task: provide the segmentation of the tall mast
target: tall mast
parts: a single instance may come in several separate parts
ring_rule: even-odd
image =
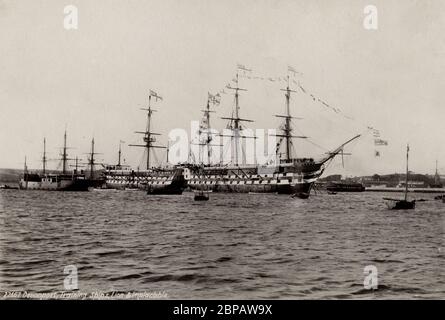
[[[42,159],[43,165],[43,174],[46,174],[46,165],[47,161],[46,152],[46,138],[44,138],[43,143],[43,155]]]
[[[211,99],[208,99],[206,109],[204,113],[206,118],[207,130],[206,136],[207,152],[207,158],[208,164],[210,164],[211,152],[210,143],[212,139],[210,132],[209,133],[210,127],[210,102],[209,100]]]
[[[93,179],[94,177],[94,163],[95,165],[94,158],[95,153],[94,150],[94,146],[95,144],[94,139],[93,137],[91,144],[90,162],[90,179]]]
[[[95,159],[95,155],[100,154],[95,152],[95,140],[96,139],[92,138],[91,145],[91,150],[89,154],[88,161],[89,168],[90,174],[89,176],[91,180],[94,179],[94,169],[97,163],[96,163]]]
[[[405,192],[405,201],[407,201],[408,187],[408,177],[409,171],[408,167],[409,155],[409,144],[407,144],[407,148],[406,161],[406,175]]]
[[[233,133],[231,136],[231,140],[232,150],[234,147],[234,155],[232,152],[232,163],[236,166],[238,166],[238,155],[239,139],[243,137],[241,137],[240,132],[242,129],[241,122],[254,122],[251,120],[239,118],[240,109],[239,100],[239,91],[247,91],[247,89],[239,88],[239,70],[250,71],[250,70],[243,67],[238,66],[235,81],[235,87],[227,86],[228,89],[235,90],[235,115],[231,117],[223,117],[220,119],[230,120],[230,128]],[[254,137],[249,137],[243,136],[246,138],[256,138]]]
[[[284,89],[279,89],[285,92],[285,115],[274,115],[280,118],[284,118],[284,125],[282,128],[282,134],[277,134],[274,136],[280,137],[280,142],[276,151],[278,153],[281,143],[284,138],[285,142],[285,148],[286,162],[290,162],[293,156],[292,153],[292,138],[300,138],[304,139],[308,137],[304,136],[296,136],[292,135],[293,127],[292,129],[291,120],[293,118],[290,112],[290,106],[291,92],[297,92],[290,89],[289,81],[290,79],[288,74],[287,79],[287,87]]]
[[[217,146],[211,143],[213,139],[211,132],[210,119],[210,113],[215,112],[210,110],[210,102],[214,105],[218,105],[220,103],[219,98],[220,98],[219,94],[217,95],[211,95],[209,92],[206,107],[204,110],[201,110],[204,115],[203,117],[204,119],[202,124],[200,124],[199,134],[205,133],[205,138],[204,142],[199,141],[198,146],[207,146],[207,164],[210,165],[212,152],[211,146]],[[199,159],[201,163],[201,152],[199,152]]]
[[[118,163],[117,166],[120,167],[121,165],[121,151],[122,153],[121,148],[121,143],[122,143],[120,140],[119,145],[118,159]]]
[[[146,149],[147,156],[146,165],[147,171],[150,167],[150,152],[152,148],[166,148],[163,146],[153,145],[153,142],[157,142],[155,136],[160,134],[151,131],[151,116],[156,110],[151,107],[151,99],[152,97],[158,100],[162,100],[162,97],[155,92],[150,89],[148,108],[140,108],[147,111],[147,122],[146,131],[140,132],[142,131],[136,131],[136,133],[144,134],[143,140],[146,144],[139,145],[130,144],[130,146],[142,147]]]
[[[150,157],[151,143],[153,142],[151,136],[152,133],[150,132],[151,122],[151,117],[153,110],[152,112],[151,105],[151,94],[149,97],[149,106],[147,112],[147,123],[146,136],[144,140],[146,143],[147,156],[146,169],[148,170],[150,167]]]
[[[67,165],[67,133],[65,128],[64,137],[64,143],[62,157],[62,173],[64,174],[66,173]]]
[[[25,154],[24,169],[24,179],[26,183],[26,189],[28,186],[28,173],[27,162],[27,158]]]

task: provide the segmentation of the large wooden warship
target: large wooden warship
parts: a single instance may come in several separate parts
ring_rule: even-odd
[[[207,107],[204,111],[204,127],[199,132],[205,136],[201,139],[199,145],[207,149],[207,163],[200,162],[190,163],[184,171],[184,176],[188,186],[193,190],[205,190],[216,192],[265,193],[292,194],[301,198],[308,198],[315,181],[321,176],[327,165],[336,155],[343,153],[343,148],[361,135],[356,135],[317,161],[312,158],[302,158],[294,157],[292,152],[293,138],[305,139],[305,136],[295,136],[291,123],[292,116],[290,108],[291,93],[296,92],[290,88],[289,75],[287,77],[287,87],[283,89],[285,97],[285,114],[275,116],[284,120],[277,135],[278,141],[275,151],[279,159],[272,165],[263,165],[247,164],[239,161],[239,139],[256,138],[241,135],[243,128],[241,124],[245,122],[253,122],[252,120],[240,118],[239,92],[248,90],[239,87],[239,78],[238,71],[234,81],[236,86],[228,86],[227,88],[234,91],[235,106],[231,117],[221,117],[229,122],[227,127],[232,132],[230,136],[233,153],[231,162],[227,164],[211,164],[212,137],[210,125],[210,103],[212,96],[207,102]],[[284,158],[280,151],[284,147]]]

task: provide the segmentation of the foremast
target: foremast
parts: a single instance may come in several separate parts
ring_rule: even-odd
[[[163,98],[156,93],[150,89],[149,96],[148,108],[141,108],[141,110],[147,111],[147,123],[145,131],[137,131],[134,133],[144,134],[143,138],[144,144],[139,145],[137,144],[131,144],[128,146],[141,147],[146,149],[147,156],[146,163],[146,169],[149,170],[150,168],[150,153],[151,149],[160,148],[165,148],[164,146],[154,145],[153,143],[157,141],[155,136],[159,136],[160,134],[151,131],[151,118],[153,113],[158,111],[152,108],[151,103],[152,97],[157,101]]]

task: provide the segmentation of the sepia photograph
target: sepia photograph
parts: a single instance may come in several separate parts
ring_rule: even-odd
[[[445,37],[445,2],[440,0],[223,0],[0,0],[0,300],[89,300],[139,300],[147,303],[165,300],[165,317],[186,316],[201,318],[254,315],[266,318],[279,314],[280,306],[272,303],[285,300],[445,300],[445,226]]]

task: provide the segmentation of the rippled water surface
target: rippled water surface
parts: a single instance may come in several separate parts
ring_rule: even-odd
[[[172,299],[211,298],[274,298],[283,299],[306,298],[445,298],[444,253],[443,243],[444,239],[445,204],[439,201],[419,202],[415,211],[390,211],[386,209],[380,193],[340,194],[336,195],[318,194],[307,200],[293,199],[286,195],[236,194],[212,194],[209,202],[195,202],[191,193],[180,196],[148,196],[138,191],[95,191],[84,193],[0,190],[0,292],[24,290],[31,292],[63,291],[63,268],[67,265],[77,265],[79,276],[79,290],[86,292],[101,291],[165,291]],[[375,265],[378,270],[379,290],[371,292],[363,289],[364,271],[366,265]],[[415,195],[419,198],[432,199],[434,195]]]

